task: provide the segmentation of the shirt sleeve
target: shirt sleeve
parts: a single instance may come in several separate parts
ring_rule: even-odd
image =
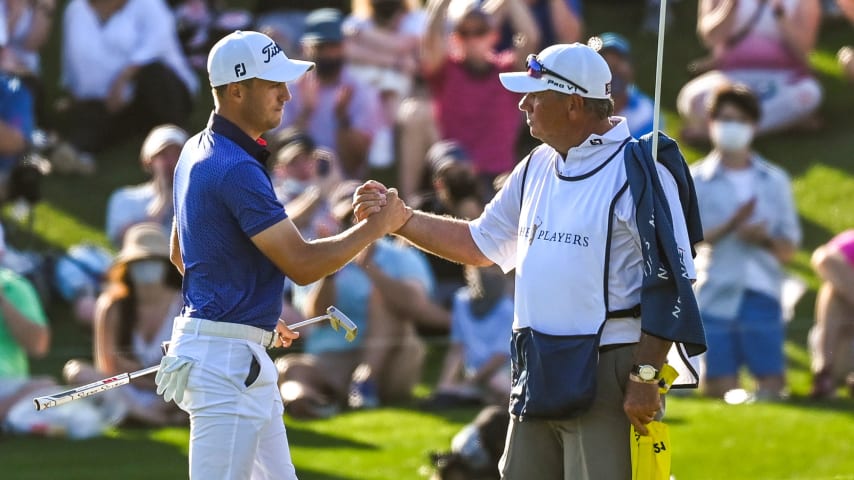
[[[696,273],[692,255],[692,251],[682,206],[679,195],[678,187],[674,178],[667,168],[659,162],[656,166],[660,180],[661,185],[666,197],[671,214],[674,233],[679,251],[679,255],[682,261],[689,279],[696,279]]]
[[[47,320],[39,298],[35,289],[29,281],[19,275],[16,279],[6,282],[4,286],[4,294],[10,303],[25,317],[33,323],[40,326],[47,326]]]
[[[168,43],[175,31],[175,19],[163,0],[138,0],[138,18],[140,33],[138,37],[140,41],[130,58],[130,64],[139,66],[148,64],[161,57],[169,49]]]
[[[277,200],[270,180],[259,163],[252,160],[238,163],[227,172],[219,186],[220,195],[224,203],[247,236],[251,237],[263,231],[273,225],[287,218],[283,205]]]
[[[495,196],[485,208],[480,217],[470,222],[469,227],[472,238],[477,246],[484,255],[502,268],[505,274],[516,267],[516,252],[521,204],[521,193],[522,179],[524,168],[532,159],[528,158],[517,165],[511,173],[502,189],[497,192]]]

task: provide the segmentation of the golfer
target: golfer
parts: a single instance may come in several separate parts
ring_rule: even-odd
[[[190,414],[191,424],[189,461],[191,478],[200,480],[233,479],[296,479],[282,419],[283,407],[277,387],[277,372],[265,349],[277,346],[288,346],[298,336],[278,321],[286,275],[299,284],[314,282],[340,268],[373,241],[400,227],[410,213],[393,193],[385,197],[392,203],[378,214],[338,235],[309,243],[303,239],[276,198],[264,165],[268,154],[259,135],[279,125],[284,104],[291,98],[287,85],[313,67],[312,63],[289,60],[276,43],[262,33],[237,31],[221,39],[210,52],[207,67],[216,105],[206,129],[186,141],[175,171],[174,193],[175,219],[172,234],[171,260],[183,274],[183,311],[174,321],[171,347],[157,374],[158,391]]]
[[[525,112],[531,135],[543,141],[514,170],[480,217],[468,222],[416,211],[398,233],[427,251],[454,261],[481,266],[497,263],[505,272],[516,269],[515,315],[511,345],[512,361],[511,420],[500,468],[503,479],[567,479],[614,480],[631,478],[629,424],[645,435],[647,424],[662,413],[658,376],[673,341],[683,343],[678,351],[694,356],[705,350],[704,334],[690,284],[694,276],[691,245],[702,237],[690,173],[673,141],[663,137],[657,164],[653,162],[649,139],[632,140],[625,118],[614,117],[610,89],[611,74],[605,60],[589,47],[577,44],[552,46],[527,59],[527,72],[500,73],[501,83],[509,90],[525,94],[518,107]],[[353,204],[358,219],[383,211],[384,203],[393,201],[382,184],[371,181],[358,188]]]

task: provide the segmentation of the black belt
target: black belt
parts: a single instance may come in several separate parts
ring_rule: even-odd
[[[609,311],[606,314],[606,319],[617,318],[637,318],[641,316],[641,306],[642,305],[638,304],[634,306],[626,309],[624,309]]]

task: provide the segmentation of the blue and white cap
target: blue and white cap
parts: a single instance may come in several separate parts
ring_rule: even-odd
[[[238,30],[224,37],[215,44],[209,53],[207,65],[211,87],[215,87],[248,79],[255,78],[277,82],[290,82],[295,80],[315,66],[313,62],[294,60],[289,59],[278,45],[268,36],[258,32]]]
[[[527,62],[527,72],[499,73],[500,81],[506,89],[519,93],[525,93],[552,90],[567,94],[577,94],[583,97],[594,99],[611,99],[611,73],[607,62],[591,47],[578,43],[571,44],[559,44],[548,47],[537,55],[529,55]]]

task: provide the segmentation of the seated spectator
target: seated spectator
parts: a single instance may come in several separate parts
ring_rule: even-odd
[[[172,202],[172,187],[174,171],[182,148],[188,137],[184,130],[174,125],[162,125],[152,129],[141,146],[140,161],[144,170],[151,175],[150,180],[140,185],[122,187],[112,193],[108,201],[106,219],[106,234],[115,247],[119,247],[122,243],[125,232],[134,225],[147,222],[153,222],[162,226],[165,232],[170,233],[174,214]]]
[[[318,148],[310,136],[294,128],[290,128],[277,133],[273,141],[275,154],[272,166],[271,178],[277,198],[282,202],[290,218],[306,238],[318,238],[331,235],[330,224],[329,197],[343,177],[333,153]]]
[[[698,29],[701,40],[711,51],[711,56],[696,65],[697,73],[705,73],[685,84],[677,99],[677,109],[686,122],[682,135],[687,140],[703,141],[709,137],[705,107],[709,95],[721,85],[728,83],[745,83],[759,98],[762,117],[756,128],[757,135],[792,127],[813,128],[819,126],[814,115],[822,99],[822,91],[819,81],[810,70],[808,57],[815,48],[821,16],[819,0],[702,0],[699,6]]]
[[[40,78],[41,64],[39,51],[45,44],[49,37],[56,5],[54,0],[6,0],[0,10],[0,71],[16,76],[22,80],[29,90],[34,100],[36,113],[41,118],[45,112],[41,107],[44,103],[43,85]]]
[[[538,51],[555,44],[568,44],[580,41],[584,32],[583,11],[583,5],[581,0],[524,0],[536,23],[540,38],[539,44],[533,48]],[[501,22],[501,38],[497,46],[498,50],[512,49],[515,32],[509,20],[505,18]]]
[[[612,74],[611,89],[611,96],[614,102],[615,115],[626,118],[629,129],[633,137],[638,138],[653,131],[654,123],[654,104],[653,99],[641,92],[634,82],[634,68],[631,55],[631,46],[627,39],[616,33],[608,32],[589,39],[588,46],[598,51],[605,59],[608,64]],[[660,121],[658,130],[664,130],[664,124]]]
[[[41,303],[34,287],[28,280],[5,268],[0,268],[0,426],[5,431],[18,434],[66,435],[76,438],[97,436],[109,423],[108,418],[91,403],[83,400],[40,412],[35,411],[32,402],[33,397],[65,390],[49,377],[34,377],[30,375],[28,358],[43,358],[49,351],[51,331]],[[0,227],[0,257],[5,250],[2,229]]]
[[[519,95],[504,89],[498,79],[498,73],[518,70],[539,45],[539,36],[535,22],[522,0],[503,0],[486,4],[491,10],[487,11],[474,0],[431,0],[428,4],[428,24],[422,47],[422,70],[427,80],[432,98],[435,120],[429,115],[412,116],[402,127],[402,140],[408,135],[431,135],[437,126],[439,138],[458,142],[471,156],[474,168],[482,182],[485,196],[491,196],[492,181],[499,173],[511,170],[516,161],[515,149],[520,130],[521,115],[518,109]],[[424,152],[410,158],[415,152],[401,151],[399,182],[402,196],[410,200],[414,196],[424,168]],[[497,52],[493,49],[499,39],[496,21],[500,14],[511,20],[520,39],[511,50]],[[446,29],[449,22],[453,33],[448,37]],[[414,143],[431,145],[435,139],[427,143],[419,140]]]
[[[452,405],[459,400],[476,400],[484,404],[500,404],[506,401],[511,389],[510,362],[510,338],[514,315],[513,299],[507,294],[506,277],[498,266],[480,267],[466,266],[467,286],[458,291],[454,299],[451,317],[451,345],[446,357],[433,400],[435,406]]]
[[[29,146],[34,124],[34,117],[32,96],[17,77],[0,73],[0,203],[4,202],[10,194],[10,187],[9,180],[13,170],[23,157]]]
[[[368,408],[407,398],[418,381],[426,350],[422,342],[415,334],[414,321],[416,316],[435,308],[429,301],[433,280],[423,255],[413,248],[384,239],[367,249],[354,261],[335,273],[310,286],[297,288],[294,302],[308,317],[324,314],[328,306],[336,305],[358,326],[359,334],[352,343],[348,343],[341,332],[333,330],[326,325],[319,325],[303,333],[305,354],[290,354],[278,359],[280,390],[288,412],[295,417],[310,418],[332,415],[345,405],[355,408]],[[352,194],[358,184],[346,182],[337,193],[333,211],[343,230],[352,220]],[[446,317],[440,320],[447,326],[449,322]]]
[[[743,85],[722,86],[712,96],[709,109],[711,139],[714,147],[710,154],[692,166],[705,239],[698,251],[697,299],[704,322],[708,344],[702,381],[707,395],[719,397],[738,387],[739,368],[746,365],[757,381],[756,399],[777,399],[784,395],[784,323],[782,318],[781,293],[784,276],[783,265],[791,260],[801,239],[801,232],[791,190],[791,183],[786,173],[751,150],[752,139],[760,120],[759,100]]]
[[[810,394],[811,398],[819,399],[833,397],[840,382],[845,381],[852,397],[854,397],[854,230],[848,230],[836,236],[813,253],[812,264],[822,281],[816,301],[815,312],[815,324],[811,331],[809,345],[812,358],[813,386]]]
[[[62,83],[70,97],[70,103],[64,111],[66,138],[74,147],[84,152],[96,152],[131,135],[147,131],[159,124],[183,124],[191,111],[198,80],[188,64],[179,44],[173,15],[164,0],[71,0],[66,8],[63,21]]]
[[[480,191],[480,184],[471,167],[470,160],[457,143],[450,141],[440,141],[433,145],[427,155],[426,163],[432,176],[432,190],[422,196],[413,204],[415,208],[440,215],[449,215],[456,218],[473,219],[479,217],[484,205]],[[434,255],[429,255],[427,259],[436,278],[436,289],[434,300],[445,308],[450,309],[457,290],[465,285],[463,266]]]
[[[163,356],[161,344],[171,338],[173,320],[180,312],[183,305],[181,293],[181,276],[169,262],[169,243],[159,224],[137,224],[128,230],[122,247],[108,274],[108,285],[98,299],[94,329],[94,365],[81,360],[71,360],[64,366],[63,373],[68,384],[84,384],[124,372],[130,372],[158,364]],[[188,419],[174,404],[165,402],[157,395],[153,376],[138,378],[133,384],[113,391],[113,395],[121,399],[128,412],[128,418],[154,425],[181,424]]]
[[[345,177],[361,179],[366,175],[368,151],[375,133],[383,124],[379,95],[376,90],[360,82],[350,74],[346,64],[341,12],[333,9],[319,9],[308,15],[302,40],[305,59],[316,63],[314,70],[303,76],[291,90],[292,99],[285,104],[283,127],[293,126],[309,134],[320,147],[334,152],[340,160],[340,166]]]

